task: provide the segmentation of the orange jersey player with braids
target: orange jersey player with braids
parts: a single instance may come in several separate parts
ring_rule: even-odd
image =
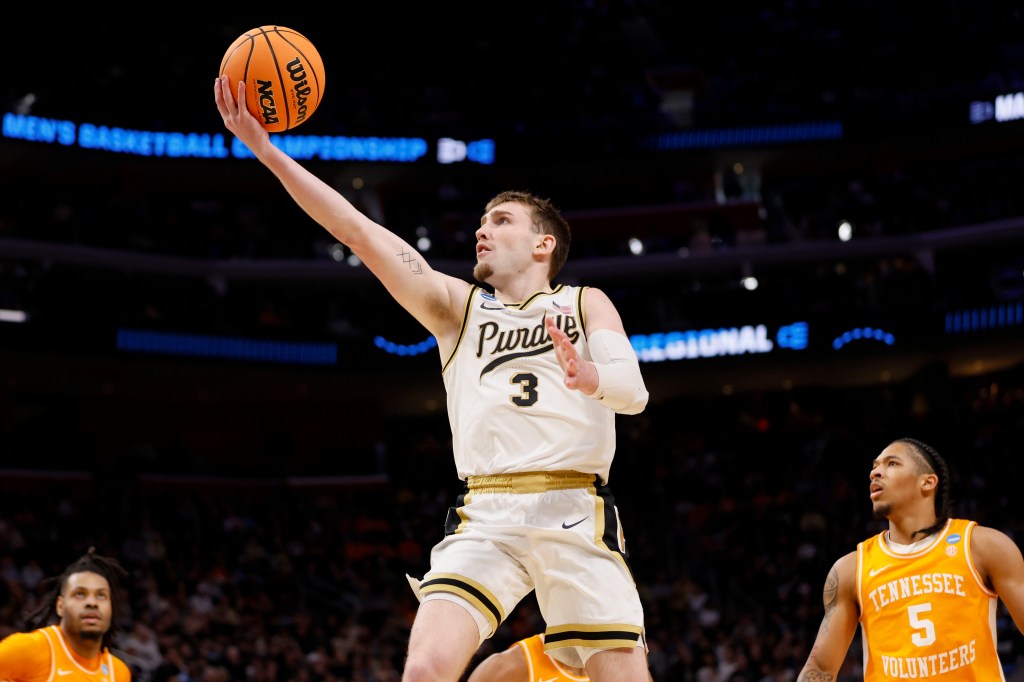
[[[51,589],[47,597],[36,611],[28,616],[28,624],[36,630],[11,634],[0,642],[0,680],[10,682],[131,682],[131,672],[126,664],[111,653],[109,648],[113,625],[120,613],[119,600],[120,580],[128,574],[115,560],[97,555],[91,547],[88,553],[69,565],[59,577],[49,578],[45,584]],[[57,623],[46,625],[55,619]]]
[[[869,682],[902,679],[992,682],[1005,679],[997,651],[996,618],[1000,598],[1020,631],[1024,633],[1024,559],[1019,548],[1004,532],[951,516],[949,468],[935,449],[919,440],[903,438],[890,443],[873,462],[870,474],[870,496],[876,518],[888,520],[888,530],[858,544],[856,551],[838,559],[827,577],[823,595],[825,612],[818,634],[797,682],[834,682],[859,624],[862,633],[864,681]]]

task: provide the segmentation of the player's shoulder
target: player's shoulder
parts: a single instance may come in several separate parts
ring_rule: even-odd
[[[131,678],[131,670],[127,663],[115,654],[112,655],[113,661],[113,665],[115,669],[115,674],[113,679],[117,682],[130,682]]]
[[[48,649],[47,639],[41,629],[25,632],[15,632],[8,635],[0,640],[0,647],[9,648],[25,648],[42,647]]]
[[[851,571],[855,570],[857,563],[858,555],[857,551],[851,551],[839,557],[833,564],[833,568],[838,571]]]
[[[1018,552],[1020,551],[1015,542],[1011,537],[1001,530],[991,527],[975,524],[971,530],[970,534],[972,549],[975,553],[986,550],[1002,552],[1014,549]]]
[[[858,552],[852,551],[836,559],[826,581],[836,580],[841,585],[851,585],[855,583],[858,564]]]
[[[8,674],[14,671],[22,671],[33,669],[48,669],[52,655],[49,642],[41,629],[28,632],[21,632],[11,633],[0,641],[0,674]]]

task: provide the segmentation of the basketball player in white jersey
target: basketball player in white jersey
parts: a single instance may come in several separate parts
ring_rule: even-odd
[[[607,484],[615,446],[615,414],[636,414],[645,408],[649,395],[617,309],[602,290],[552,284],[567,255],[571,236],[566,222],[549,202],[519,191],[500,194],[486,205],[477,232],[475,278],[488,289],[436,271],[406,241],[362,214],[341,195],[278,148],[243,105],[244,83],[229,83],[225,77],[215,81],[215,101],[226,127],[274,174],[295,201],[311,217],[356,254],[398,302],[437,339],[448,403],[456,468],[467,489],[449,513],[445,537],[431,552],[430,569],[421,581],[409,578],[421,602],[411,631],[403,682],[457,682],[482,641],[491,636],[517,603],[534,589],[546,625],[545,650],[568,665],[583,667],[594,682],[646,682],[648,678],[642,606],[625,557],[625,541]]]

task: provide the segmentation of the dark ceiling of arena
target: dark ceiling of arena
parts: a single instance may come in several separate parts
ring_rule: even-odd
[[[172,20],[100,11],[48,15],[5,29],[6,75],[2,82],[5,110],[118,126],[173,130],[220,129],[210,90],[225,48],[243,31],[273,22],[304,33],[320,49],[328,80],[322,109],[307,129],[318,134],[452,134],[537,140],[601,139],[629,133],[843,118],[867,125],[913,125],[965,115],[950,103],[992,96],[1021,87],[1024,50],[1021,8],[1010,2],[891,3],[885,2],[832,3],[804,0],[752,3],[683,3],[664,0],[551,2],[530,0],[509,5],[488,3],[341,3],[328,9],[259,11],[175,5]]]

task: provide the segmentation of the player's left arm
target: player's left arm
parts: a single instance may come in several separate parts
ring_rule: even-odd
[[[977,526],[972,531],[971,549],[975,565],[988,585],[996,592],[1006,607],[1020,632],[1024,634],[1024,558],[1020,549],[1012,539],[1004,533],[993,528]]]
[[[636,414],[645,409],[649,396],[639,366],[637,356],[626,335],[620,315],[609,297],[601,289],[587,288],[583,301],[586,311],[586,333],[592,361],[580,356],[565,333],[557,327],[552,317],[547,317],[547,329],[554,342],[556,355],[565,375],[565,384],[568,388],[580,391],[619,413]]]

